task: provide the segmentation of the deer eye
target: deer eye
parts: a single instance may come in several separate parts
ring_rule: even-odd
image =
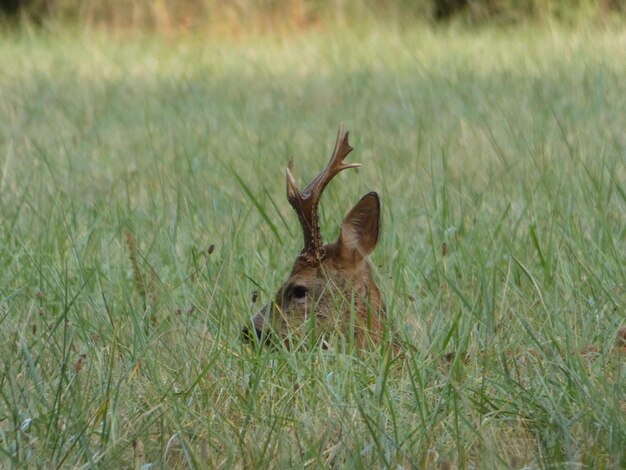
[[[301,285],[294,285],[292,289],[292,294],[295,299],[302,299],[306,297],[307,293],[307,288]]]

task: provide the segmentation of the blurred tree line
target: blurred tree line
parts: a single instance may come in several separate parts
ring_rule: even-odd
[[[511,22],[552,18],[568,21],[590,18],[626,15],[626,0],[0,0],[0,15],[12,22],[28,21],[39,23],[53,21],[91,26],[160,29],[200,29],[207,26],[226,25],[253,25],[259,27],[273,28],[281,24],[290,28],[306,28],[333,17],[386,17],[403,21],[418,19],[427,19],[438,22],[459,18],[469,23],[479,23],[488,21]]]

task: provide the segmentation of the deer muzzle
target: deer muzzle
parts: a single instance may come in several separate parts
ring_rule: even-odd
[[[242,329],[242,338],[245,343],[263,343],[268,344],[270,340],[270,334],[264,326],[265,322],[265,315],[268,308],[266,305],[255,316],[251,318],[249,325],[245,325]]]

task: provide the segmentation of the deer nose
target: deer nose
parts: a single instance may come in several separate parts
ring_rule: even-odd
[[[256,336],[256,338],[255,338],[250,330],[246,325],[242,329],[242,336],[244,343],[249,343],[255,341],[255,340],[260,341],[262,337],[262,331],[255,327],[254,328],[254,332]]]

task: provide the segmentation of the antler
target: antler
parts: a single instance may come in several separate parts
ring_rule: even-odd
[[[353,149],[348,142],[349,132],[344,133],[342,123],[339,128],[335,147],[329,162],[326,167],[303,191],[299,190],[292,173],[293,161],[289,161],[286,174],[287,178],[287,196],[290,203],[297,213],[303,231],[304,241],[304,247],[300,256],[310,263],[315,264],[325,256],[317,212],[317,208],[322,194],[326,186],[335,175],[346,169],[360,167],[359,163],[346,164],[342,162]]]

